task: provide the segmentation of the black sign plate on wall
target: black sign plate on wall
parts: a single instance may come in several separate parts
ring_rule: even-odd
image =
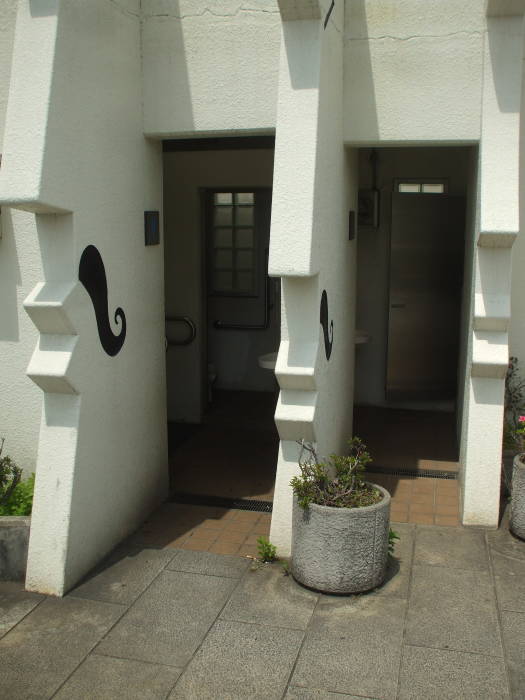
[[[154,245],[160,244],[160,236],[159,211],[144,211],[145,246]]]

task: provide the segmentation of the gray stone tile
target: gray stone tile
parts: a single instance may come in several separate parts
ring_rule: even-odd
[[[187,663],[217,616],[237,582],[231,579],[180,572],[163,571],[147,590],[128,611],[97,649],[97,653],[182,667]]]
[[[502,651],[493,586],[488,572],[456,569],[433,566],[414,566],[406,632],[406,642],[415,645],[502,656]]]
[[[23,583],[19,582],[0,582],[0,638],[16,625],[44,599],[43,595],[28,592],[24,590]]]
[[[400,539],[396,541],[394,553],[389,559],[385,581],[377,593],[383,595],[391,595],[406,598],[408,594],[415,533],[415,526],[410,524],[401,524],[397,523],[391,528],[399,535]]]
[[[86,698],[95,698],[99,700],[153,700],[164,699],[173,687],[182,670],[171,667],[155,664],[103,656],[92,654],[83,662],[54,697],[58,700],[86,700]]]
[[[71,592],[72,596],[120,604],[129,605],[148,587],[153,580],[172,559],[176,554],[175,550],[163,550],[145,549],[133,551],[126,550],[112,555],[110,559],[82,584]]]
[[[417,528],[414,558],[414,564],[433,565],[472,570],[488,570],[488,560],[483,532],[479,530],[471,530],[447,527],[428,527],[420,526]]]
[[[299,586],[290,575],[286,576],[279,565],[263,565],[248,572],[229,600],[221,615],[223,619],[297,629],[305,629],[309,621],[319,595]]]
[[[502,612],[502,629],[511,686],[512,696],[515,700],[522,700],[525,696],[525,614],[513,612]]]
[[[400,676],[400,685],[399,700],[466,700],[501,700],[509,698],[505,668],[502,660],[481,655],[454,651],[405,646],[404,650]]]
[[[290,687],[288,690],[284,700],[335,700],[339,699],[354,700],[377,700],[373,698],[366,698],[362,696],[353,696],[346,694],[327,691],[316,689],[311,689],[295,687]]]
[[[320,600],[309,627],[290,685],[296,687],[316,688],[328,691],[381,699],[395,698],[397,686],[406,602],[400,598],[370,594],[345,598],[323,596]]]
[[[282,697],[303,637],[303,631],[279,629],[249,624],[225,621],[218,621],[214,626],[182,675],[169,697],[184,700],[195,698],[202,700],[216,700],[221,697],[230,700],[241,700],[252,699],[269,700]]]
[[[86,655],[123,613],[124,607],[101,602],[67,597],[63,599],[48,598],[0,640],[0,663],[2,670],[0,677],[0,697],[12,700],[50,697],[80,663]]]
[[[508,610],[525,612],[525,560],[516,559],[512,557],[504,556],[493,551],[492,556],[497,597],[500,608],[504,610]]]
[[[490,549],[493,551],[508,557],[525,561],[525,541],[521,540],[510,533],[508,529],[508,518],[503,521],[501,528],[497,530],[487,531],[486,536]]]
[[[166,569],[208,575],[212,575],[231,578],[240,578],[250,565],[249,560],[240,556],[221,555],[208,552],[202,552],[186,550],[179,550],[177,555],[168,565]]]

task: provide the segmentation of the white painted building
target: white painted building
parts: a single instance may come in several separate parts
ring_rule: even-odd
[[[290,479],[297,469],[297,439],[315,440],[321,453],[341,451],[352,430],[353,404],[384,406],[424,376],[426,350],[452,355],[455,367],[439,381],[453,385],[458,432],[463,524],[493,527],[498,523],[504,379],[509,353],[525,358],[525,244],[519,237],[520,120],[524,0],[179,0],[0,0],[0,130],[3,140],[0,176],[0,430],[14,459],[37,475],[27,577],[27,588],[62,595],[167,496],[167,419],[197,422],[202,418],[210,377],[205,354],[214,346],[225,386],[266,391],[275,380],[252,360],[279,345],[275,371],[280,390],[275,416],[280,438],[271,538],[284,554],[289,550],[291,507]],[[402,377],[396,385],[392,310],[404,307],[392,297],[393,261],[412,255],[402,240],[396,253],[389,242],[420,206],[439,245],[426,275],[448,283],[457,295],[424,309],[426,346],[401,330]],[[214,294],[214,313],[223,313],[225,298],[236,297],[236,313],[246,326],[255,325],[253,300],[272,293],[277,300],[257,335],[237,335],[235,360],[217,328],[208,330],[204,277]],[[193,344],[166,361],[165,317],[187,315],[197,332]],[[210,263],[201,224],[213,215],[212,236],[230,236]],[[444,223],[438,201],[459,202],[453,223]],[[371,341],[356,353],[356,319]],[[270,189],[272,193],[270,243],[258,234],[269,226]],[[455,318],[454,341],[442,330]],[[145,246],[145,211],[153,229]],[[265,285],[266,271],[282,282]],[[358,191],[362,191],[361,221],[358,227]],[[443,227],[459,237],[440,238]]]

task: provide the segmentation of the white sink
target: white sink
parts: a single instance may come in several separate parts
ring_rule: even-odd
[[[274,353],[269,353],[258,357],[258,363],[260,367],[265,369],[274,370],[275,368],[277,356],[277,352],[272,352]]]

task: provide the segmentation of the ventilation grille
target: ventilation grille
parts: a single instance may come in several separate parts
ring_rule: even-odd
[[[378,466],[372,466],[367,469],[367,472],[371,474],[374,473],[395,476],[419,478],[433,478],[440,479],[457,480],[458,475],[456,472],[432,470],[422,470],[398,469],[386,468]]]
[[[218,507],[228,509],[234,509],[267,513],[273,512],[273,502],[247,499],[233,499],[204,495],[181,493],[173,493],[169,500],[173,502],[190,505]]]

